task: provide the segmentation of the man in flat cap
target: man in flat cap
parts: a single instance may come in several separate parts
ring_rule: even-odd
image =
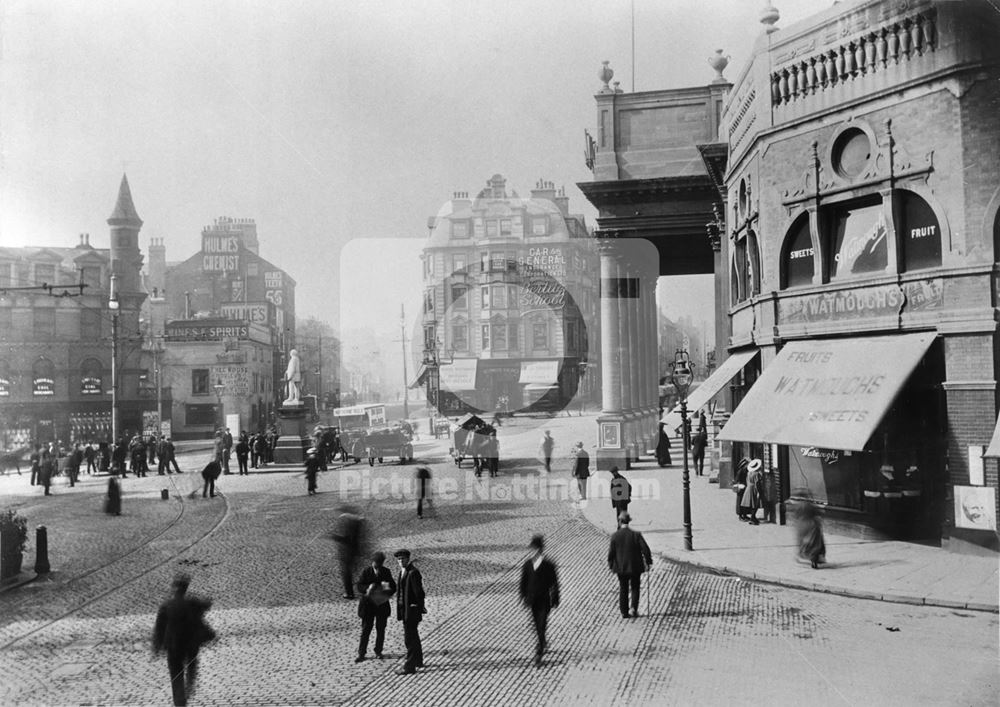
[[[398,587],[397,600],[397,619],[403,622],[406,657],[403,668],[395,672],[399,674],[414,674],[417,667],[424,668],[422,645],[418,630],[422,615],[426,612],[424,603],[425,599],[421,573],[411,561],[411,552],[406,549],[400,549],[393,554],[401,567],[397,582]]]
[[[396,591],[396,584],[389,569],[384,566],[385,554],[381,552],[375,552],[372,556],[370,565],[363,570],[357,583],[357,588],[360,595],[358,614],[362,621],[362,631],[358,649],[358,655],[354,662],[361,662],[365,660],[370,637],[373,627],[377,630],[374,651],[377,658],[382,659],[386,625],[391,612],[390,598]]]
[[[543,555],[544,541],[542,535],[535,535],[528,544],[532,555],[523,565],[520,584],[520,597],[531,612],[537,639],[535,658],[535,667],[541,667],[543,655],[547,647],[546,634],[548,616],[551,610],[559,605],[560,597],[556,565]]]

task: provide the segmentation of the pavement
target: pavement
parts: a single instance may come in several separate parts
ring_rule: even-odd
[[[816,570],[795,560],[797,545],[792,524],[751,526],[736,517],[733,491],[709,482],[707,466],[705,476],[690,475],[693,550],[684,550],[682,465],[680,445],[674,440],[674,465],[661,469],[649,455],[624,473],[634,488],[629,510],[633,529],[642,532],[653,553],[670,560],[766,583],[859,598],[998,613],[1000,602],[1000,556],[979,556],[953,553],[939,548],[910,542],[861,539],[837,533],[833,528],[825,528],[827,563]],[[596,445],[585,443],[596,436],[595,412],[577,417],[555,417],[548,420],[519,420],[500,428],[501,455],[522,454],[536,457],[542,429],[549,429],[561,445],[556,447],[552,475],[570,473],[569,446],[575,441],[584,441],[595,467]],[[589,481],[589,499],[580,512],[594,525],[610,534],[617,526],[610,500],[610,473],[596,471]]]

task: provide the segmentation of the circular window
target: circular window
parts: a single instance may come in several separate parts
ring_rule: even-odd
[[[841,133],[837,138],[833,147],[832,158],[834,167],[841,176],[848,177],[857,177],[864,169],[871,158],[871,145],[868,136],[862,129],[852,128]]]

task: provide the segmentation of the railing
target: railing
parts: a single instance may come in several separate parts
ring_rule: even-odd
[[[849,83],[866,75],[883,71],[895,65],[904,63],[937,48],[937,27],[935,10],[931,10],[898,20],[880,28],[865,33],[836,47],[797,61],[774,72],[770,76],[772,106],[782,106],[818,93]]]

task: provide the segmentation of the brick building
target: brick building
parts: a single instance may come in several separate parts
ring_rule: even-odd
[[[253,219],[221,217],[202,230],[202,249],[181,262],[168,262],[162,238],[150,244],[147,286],[152,296],[147,309],[158,339],[162,342],[162,372],[173,393],[172,414],[174,434],[180,438],[207,436],[220,424],[254,432],[274,422],[274,411],[285,395],[282,383],[288,351],[295,346],[295,282],[285,271],[259,255],[257,226]]]
[[[458,192],[431,221],[432,231],[422,255],[425,292],[423,314],[424,344],[423,365],[416,380],[427,384],[428,398],[443,414],[452,415],[467,411],[554,409],[591,397],[598,386],[595,350],[597,322],[596,252],[582,216],[569,214],[569,199],[549,182],[539,182],[528,199],[507,191],[505,178],[495,174],[474,199]]]
[[[140,431],[156,411],[153,370],[140,326],[140,308],[146,296],[141,284],[142,256],[138,248],[138,233],[143,223],[136,213],[127,179],[123,176],[114,210],[108,221],[111,232],[111,249],[93,248],[89,234],[82,234],[76,247],[42,247],[0,248],[0,446],[18,447],[32,441],[106,440],[111,438],[112,313],[109,307],[111,274],[116,275],[119,306],[118,388],[119,392],[119,430]],[[160,392],[169,401],[170,390]]]
[[[776,31],[773,16],[732,88],[722,116],[729,157],[724,167],[725,235],[722,252],[727,295],[721,305],[730,322],[729,354],[743,362],[733,387],[733,415],[719,436],[733,443],[731,458],[760,457],[779,470],[785,496],[809,495],[827,506],[829,516],[879,534],[937,542],[956,550],[996,547],[997,461],[984,454],[997,421],[997,249],[1000,245],[1000,52],[1000,18],[987,3],[865,1],[841,4],[798,24]]]

